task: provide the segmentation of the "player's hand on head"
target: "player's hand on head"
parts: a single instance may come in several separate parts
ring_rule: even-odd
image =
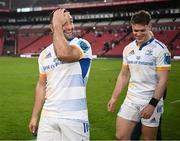
[[[58,9],[54,12],[53,17],[53,21],[52,22],[55,27],[55,25],[62,26],[66,23],[66,20],[67,22],[69,12],[65,12],[65,9],[61,8],[62,9]]]

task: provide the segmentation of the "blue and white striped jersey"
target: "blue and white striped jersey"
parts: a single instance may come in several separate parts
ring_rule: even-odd
[[[45,75],[47,79],[46,91],[45,102],[43,107],[42,114],[45,116],[50,116],[59,118],[72,119],[76,119],[86,121],[88,121],[88,117],[86,101],[86,86],[88,78],[91,65],[92,55],[91,47],[89,43],[85,40],[80,38],[74,38],[69,42],[71,47],[78,47],[82,54],[82,56],[80,60],[76,62],[68,63],[61,61],[56,57],[54,50],[53,43],[49,46],[40,54],[38,62],[39,64],[39,68],[40,76],[41,76]]]

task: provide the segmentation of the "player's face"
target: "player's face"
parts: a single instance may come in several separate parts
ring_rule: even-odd
[[[144,43],[149,40],[150,34],[150,26],[148,25],[136,24],[132,24],[132,28],[135,39],[139,42],[137,43],[142,43],[140,44]]]
[[[64,13],[67,14],[67,20],[63,26],[63,30],[64,34],[67,39],[71,39],[73,35],[74,24],[73,23],[73,19],[69,12]]]

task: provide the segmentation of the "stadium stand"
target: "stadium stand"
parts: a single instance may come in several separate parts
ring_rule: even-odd
[[[0,29],[0,55],[1,55],[3,51],[4,41],[4,33],[3,29]]]
[[[139,10],[142,6],[145,10],[149,10],[152,15],[153,19],[152,21],[153,29],[156,38],[165,43],[170,49],[173,55],[180,55],[179,42],[179,36],[180,18],[178,14],[180,10],[176,2],[172,3],[167,0],[145,0],[143,1],[139,0],[133,1],[135,0],[120,0],[108,0],[104,1],[100,0],[95,1],[81,0],[64,0],[60,1],[54,0],[55,1],[45,0],[36,0],[20,2],[20,0],[15,0],[10,3],[5,1],[0,2],[0,23],[1,27],[0,34],[0,55],[7,55],[7,51],[11,50],[12,55],[29,54],[37,54],[41,52],[45,47],[51,43],[51,37],[48,23],[49,23],[48,15],[58,6],[66,7],[70,7],[69,9],[73,16],[75,23],[75,35],[82,37],[86,39],[91,43],[93,52],[94,55],[103,56],[122,56],[123,47],[133,40],[130,27],[129,20],[133,12]],[[104,49],[107,44],[109,48]],[[83,7],[78,7],[83,3]],[[29,9],[24,9],[25,7],[29,7]],[[136,6],[138,3],[139,7]],[[168,10],[166,9],[168,6]]]

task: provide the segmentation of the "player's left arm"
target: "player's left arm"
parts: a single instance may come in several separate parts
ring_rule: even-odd
[[[156,86],[155,92],[153,96],[153,98],[154,98],[158,100],[160,100],[163,96],[165,90],[167,86],[168,78],[169,70],[166,70],[162,71],[157,71],[157,74],[158,82]]]
[[[157,69],[156,67],[157,81],[158,81],[156,85],[155,91],[153,95],[153,96],[149,102],[149,104],[143,109],[141,113],[141,117],[146,119],[150,118],[154,111],[160,99],[163,97],[164,93],[165,90],[167,86],[168,76],[171,66],[170,64],[171,60],[170,54],[166,47],[165,47],[162,49],[158,51],[160,52],[156,51],[159,53],[157,59]]]
[[[155,99],[159,101],[163,96],[165,90],[167,86],[168,76],[169,71],[168,70],[166,71],[157,71],[158,82],[156,86],[155,92],[152,98],[153,99]],[[156,108],[155,104],[154,106],[149,103],[143,110],[141,113],[141,117],[146,119],[150,118],[154,111],[155,107]]]

